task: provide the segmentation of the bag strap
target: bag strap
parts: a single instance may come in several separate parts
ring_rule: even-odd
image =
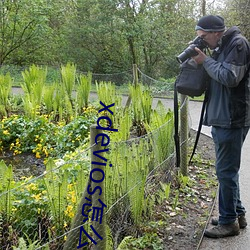
[[[179,121],[178,104],[178,95],[176,85],[177,79],[174,84],[174,122],[175,132],[174,137],[176,153],[176,167],[180,168],[180,147],[179,132],[179,128],[178,130],[179,125]]]
[[[202,127],[203,119],[204,115],[207,102],[207,92],[208,92],[206,89],[205,94],[204,101],[203,101],[200,117],[198,129],[196,135],[196,137],[192,153],[190,157],[189,164],[191,164],[193,156],[194,156],[198,143]]]

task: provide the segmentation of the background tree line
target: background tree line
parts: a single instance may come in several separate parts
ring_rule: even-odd
[[[186,47],[188,42],[195,37],[194,26],[200,16],[207,14],[219,14],[225,17],[226,26],[239,25],[245,35],[250,39],[249,18],[249,0],[226,0],[222,1],[202,0],[73,0],[1,0],[0,5],[0,65],[13,64],[22,66],[33,64],[60,65],[69,62],[75,63],[79,70],[100,73],[113,73],[131,69],[132,64],[137,64],[146,74],[155,78],[163,77],[167,78],[175,76],[178,71],[178,64],[175,58]]]

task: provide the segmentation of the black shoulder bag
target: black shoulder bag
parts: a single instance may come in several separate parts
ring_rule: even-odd
[[[180,153],[179,130],[179,124],[178,120],[179,116],[178,111],[178,93],[192,97],[197,96],[201,96],[204,92],[205,95],[202,107],[199,124],[194,146],[193,151],[190,158],[189,163],[191,162],[194,155],[198,142],[202,126],[202,123],[206,105],[207,99],[207,88],[209,77],[207,73],[203,67],[203,65],[199,65],[191,58],[180,65],[181,69],[179,74],[175,82],[174,97],[174,113],[175,133],[174,137],[175,141],[176,153],[176,166],[179,167],[180,165]]]
[[[183,95],[187,95],[191,97],[197,96],[201,96],[205,91],[207,87],[207,80],[208,76],[203,66],[204,65],[199,65],[191,58],[182,63],[180,67],[180,72],[177,78],[175,83],[177,92],[183,94]]]

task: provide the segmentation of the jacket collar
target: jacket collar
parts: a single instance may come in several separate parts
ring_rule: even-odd
[[[217,58],[218,56],[221,52],[223,48],[224,47],[228,44],[229,40],[230,42],[232,38],[233,37],[237,35],[242,33],[241,32],[240,29],[236,26],[234,26],[225,31],[224,35],[222,37],[220,42],[219,40],[219,44],[218,47],[214,49],[213,54],[213,58]]]
[[[220,47],[224,47],[225,45],[226,43],[227,45],[228,41],[230,41],[232,37],[241,33],[240,29],[236,26],[234,26],[225,31],[224,36],[223,34],[221,45]]]

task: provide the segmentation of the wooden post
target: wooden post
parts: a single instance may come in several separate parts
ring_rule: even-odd
[[[97,208],[101,207],[99,199],[105,204],[104,195],[104,181],[97,183],[91,180],[89,176],[88,182],[84,191],[75,216],[72,223],[70,232],[67,236],[67,239],[64,245],[63,250],[67,250],[76,249],[79,243],[80,232],[80,228],[83,224],[84,217],[82,214],[82,210],[83,204],[88,203],[87,199],[92,200],[92,212],[93,212],[93,207],[97,207]],[[92,248],[95,250],[106,250],[106,237],[105,222],[106,224],[105,215],[105,210],[102,218],[102,224],[99,223],[99,221],[92,221],[93,228],[97,231],[96,232],[104,239],[100,240],[93,232],[93,237],[97,244]],[[101,150],[100,144],[94,142],[97,134],[102,132],[102,130],[96,129],[96,125],[92,125],[90,129],[90,145],[96,145],[91,148],[91,162],[93,161],[97,162],[101,162],[100,158],[94,155],[93,152]],[[91,176],[93,180],[99,180],[103,178],[103,174],[99,171],[94,171]],[[102,194],[99,196],[99,189],[91,196],[88,191],[89,190],[88,186],[91,185],[92,194],[95,187],[99,186],[102,190]],[[86,238],[83,232],[81,235],[81,243],[88,241],[87,235]],[[85,205],[84,210],[84,214],[87,215],[88,211],[91,207]],[[100,169],[104,172],[104,166],[98,164],[98,169]],[[88,245],[80,249],[84,250],[88,249]],[[89,227],[89,223],[86,223],[85,230],[88,231],[86,227]],[[91,171],[95,168],[91,165]],[[99,152],[98,155],[102,155]],[[75,230],[73,229],[78,228]]]
[[[188,172],[188,97],[185,95],[180,94],[181,100],[181,104],[180,102],[181,107],[180,112],[180,146],[181,144],[180,153],[180,167],[182,175],[187,176]]]
[[[94,240],[98,243],[92,248],[95,250],[105,250],[106,248],[106,221],[105,210],[102,217],[102,222],[100,225],[100,215],[98,221],[93,221],[92,223],[94,228],[103,239],[101,240],[94,234],[93,233]],[[101,207],[100,200],[105,204],[104,187],[104,180],[100,182],[96,182],[92,181],[91,183],[91,187],[92,191],[95,190],[98,186],[99,190],[95,191],[93,195],[92,196],[92,207]],[[104,177],[105,170],[105,166],[101,165],[97,165],[98,167],[97,166],[92,164],[91,170],[92,169],[93,170],[98,168],[100,170],[98,171],[93,171],[92,178],[94,180],[102,180]],[[93,154],[94,151],[98,151],[102,150],[101,144],[97,143],[91,150],[91,162],[103,162],[100,158]],[[102,131],[98,129],[97,131],[96,126],[92,125],[90,129],[90,139],[91,145],[95,144],[95,139],[98,133],[101,133]],[[100,187],[102,191],[101,196],[100,194]],[[103,155],[100,153],[98,153],[98,155]]]
[[[137,65],[135,64],[133,64],[133,84],[136,85],[138,84],[138,74]]]
[[[86,204],[86,196],[88,199],[92,199],[91,198],[90,194],[88,194],[87,189],[91,182],[90,183],[90,179],[88,179],[88,184],[87,182],[86,187],[82,195],[81,201],[80,202],[78,206],[76,214],[71,225],[70,233],[67,235],[67,239],[64,245],[63,250],[66,250],[77,249],[77,246],[79,242],[80,232],[80,226],[84,224],[83,221],[84,218],[82,214],[82,207],[85,202]],[[82,237],[82,242],[87,241],[88,239],[86,236],[85,238],[83,234]],[[86,206],[84,212],[86,215],[89,208],[89,207]],[[87,246],[86,247],[81,249],[81,250],[85,250],[88,249]],[[88,225],[87,223],[86,228]]]
[[[137,65],[135,64],[133,64],[133,84],[136,86],[138,83],[138,74]],[[125,114],[126,109],[130,106],[131,102],[131,95],[129,94],[125,107],[124,112]]]

